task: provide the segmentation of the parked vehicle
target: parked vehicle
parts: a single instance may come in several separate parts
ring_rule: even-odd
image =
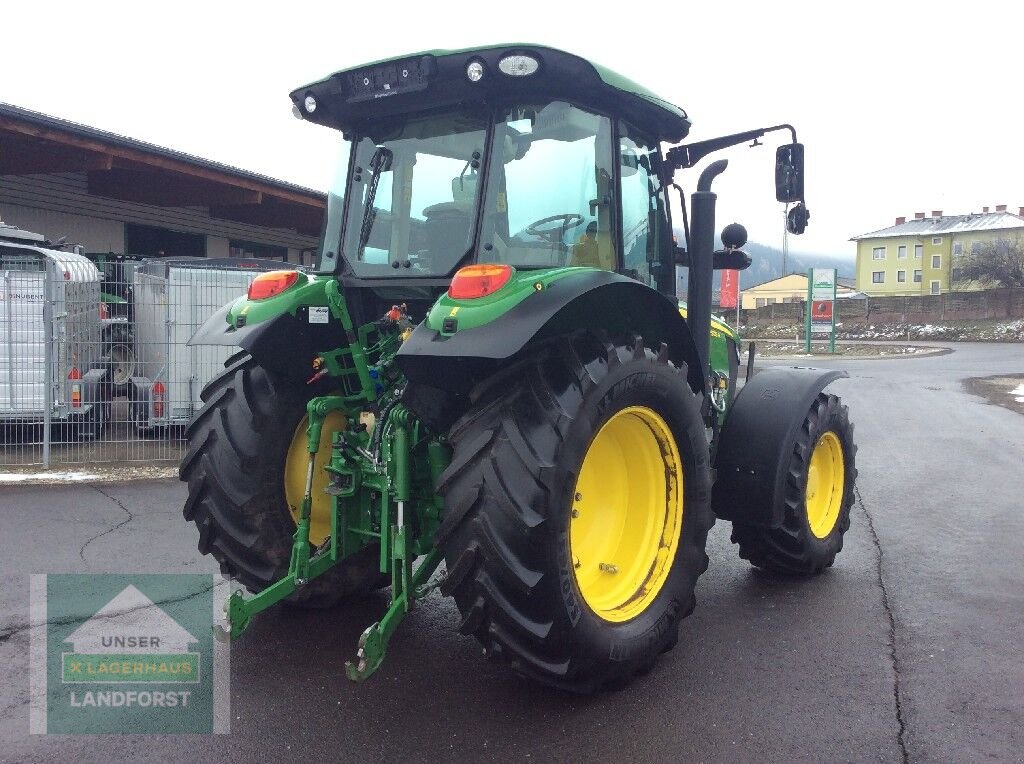
[[[106,358],[103,353],[99,270],[82,255],[46,248],[41,236],[0,225],[0,421],[7,423],[63,423],[74,436],[96,437],[110,421],[110,391]]]
[[[104,355],[108,357],[111,386],[114,395],[127,395],[131,386],[131,377],[136,375],[134,341],[134,315],[132,301],[133,272],[146,260],[139,255],[108,253],[84,253],[101,271],[101,313],[104,323],[103,335]]]
[[[251,258],[182,258],[178,259],[151,259],[134,266],[131,300],[133,320],[132,334],[133,372],[128,381],[129,416],[138,434],[149,434],[173,425],[184,425],[201,405],[200,392],[209,380],[219,372],[225,359],[233,352],[229,348],[209,346],[187,346],[187,341],[203,322],[225,303],[247,288],[258,273],[282,267],[280,261]]]

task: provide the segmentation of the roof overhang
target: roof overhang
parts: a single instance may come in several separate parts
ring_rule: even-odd
[[[344,70],[291,92],[291,97],[299,117],[344,131],[357,130],[361,123],[439,108],[473,104],[486,105],[527,99],[566,100],[607,113],[628,116],[636,126],[655,132],[657,139],[675,143],[686,137],[691,123],[683,110],[623,76],[567,52],[531,44],[512,44],[468,49],[426,51]],[[499,64],[507,55],[528,55],[539,63],[535,73],[525,76],[512,76],[501,71]],[[467,67],[475,61],[483,67],[483,75],[476,83],[467,78]],[[311,112],[303,106],[308,95],[316,99],[316,108]]]
[[[325,195],[319,192],[167,149],[5,104],[0,104],[0,176],[64,173],[86,173],[90,195],[162,207],[206,207],[212,217],[248,223],[269,228],[290,229],[307,236],[319,236],[325,205]]]

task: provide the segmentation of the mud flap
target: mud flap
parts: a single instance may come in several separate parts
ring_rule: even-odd
[[[848,376],[847,372],[798,367],[770,367],[761,370],[751,378],[737,396],[721,432],[715,463],[717,476],[712,493],[712,508],[717,518],[764,527],[778,527],[783,519],[785,471],[801,425],[817,395],[834,380]]]

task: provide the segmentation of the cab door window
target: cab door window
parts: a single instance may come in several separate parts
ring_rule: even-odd
[[[657,286],[656,280],[666,229],[665,211],[657,172],[660,160],[659,148],[656,143],[641,138],[624,124],[619,143],[620,195],[622,231],[623,273],[653,287]]]

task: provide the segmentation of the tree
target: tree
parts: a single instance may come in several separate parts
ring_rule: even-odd
[[[1019,236],[1014,239],[1001,239],[985,242],[977,242],[966,252],[956,258],[953,271],[953,281],[959,284],[974,282],[984,286],[1024,287],[1024,240]]]

